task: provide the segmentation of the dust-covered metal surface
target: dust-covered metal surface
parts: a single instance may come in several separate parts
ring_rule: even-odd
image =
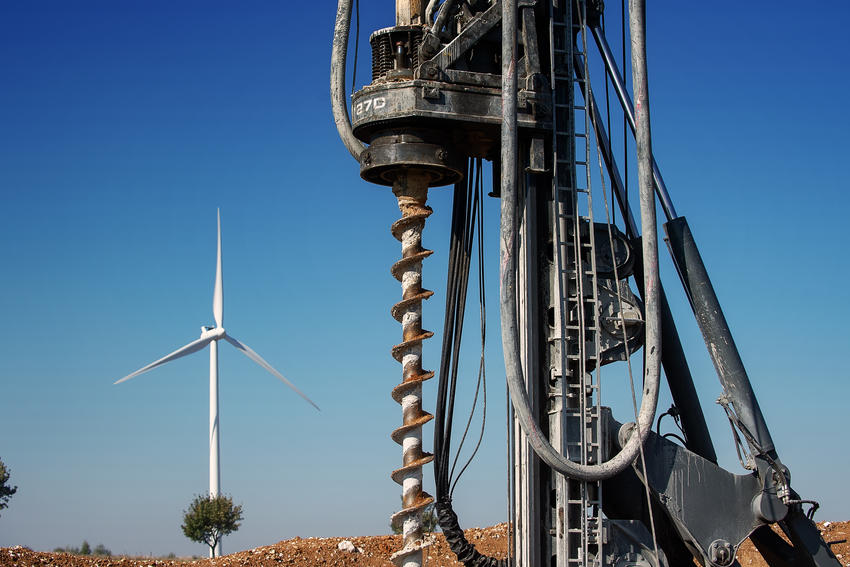
[[[434,499],[422,490],[422,467],[433,460],[433,455],[422,450],[422,426],[434,417],[422,408],[422,382],[433,377],[435,372],[422,370],[422,341],[434,335],[422,328],[422,301],[432,296],[433,292],[422,287],[422,260],[433,252],[422,247],[421,241],[425,220],[432,211],[427,205],[428,174],[414,171],[398,176],[393,187],[403,217],[392,225],[392,235],[402,243],[402,258],[392,266],[392,274],[402,284],[402,299],[392,307],[392,316],[402,324],[403,341],[392,349],[392,356],[403,365],[403,382],[393,389],[392,396],[402,407],[403,424],[392,432],[392,439],[402,446],[403,466],[392,473],[392,479],[402,486],[402,510],[392,515],[392,524],[403,531],[403,547],[392,556],[398,566],[422,565],[422,550],[427,544],[423,537],[421,513]]]

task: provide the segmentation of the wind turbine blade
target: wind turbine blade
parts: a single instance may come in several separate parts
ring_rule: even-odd
[[[222,267],[221,234],[220,208],[217,212],[218,235],[217,240],[217,262],[213,304],[213,313],[217,328],[221,328],[223,324],[223,284]]]
[[[180,348],[160,359],[118,380],[113,384],[119,384],[173,360],[189,355],[202,349],[210,342],[216,338],[213,335],[206,337],[202,337]]]
[[[225,339],[244,354],[275,376],[295,391],[299,395],[319,411],[321,409],[294,385],[268,363],[259,355],[249,347],[229,335],[225,335]]]

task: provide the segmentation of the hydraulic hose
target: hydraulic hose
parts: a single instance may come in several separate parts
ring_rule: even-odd
[[[659,391],[661,359],[657,235],[652,177],[645,47],[644,4],[642,0],[630,0],[630,22],[635,96],[637,113],[637,140],[644,271],[645,301],[646,308],[644,380],[640,410],[637,419],[637,435],[631,434],[620,451],[608,461],[593,465],[585,465],[571,461],[554,449],[539,427],[530,408],[519,357],[520,348],[518,331],[516,291],[516,236],[518,232],[516,176],[517,172],[516,157],[516,0],[503,0],[502,43],[502,95],[503,103],[501,179],[500,260],[500,308],[502,324],[502,337],[507,383],[516,415],[522,429],[534,451],[548,466],[568,477],[586,481],[600,481],[615,475],[627,468],[635,460],[652,427]]]
[[[458,520],[457,516],[452,507],[451,499],[448,497],[437,499],[435,506],[438,521],[447,542],[451,550],[465,567],[510,567],[512,563],[511,558],[498,559],[481,553],[466,538]]]
[[[425,16],[425,20],[426,24],[432,21],[435,13],[437,9],[437,5],[439,4],[439,0],[429,0],[429,1],[426,7]]]
[[[330,85],[333,116],[340,138],[353,157],[359,161],[359,156],[366,145],[354,136],[348,110],[348,103],[345,88],[345,81],[347,50],[350,28],[350,24],[353,0],[339,0],[333,36],[330,75]]]
[[[441,6],[431,29],[431,33],[438,34],[447,20],[453,4],[455,0],[445,0]]]

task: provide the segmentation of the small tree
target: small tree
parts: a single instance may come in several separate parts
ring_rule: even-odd
[[[84,540],[80,548],[79,553],[81,555],[90,555],[91,553],[91,549],[90,544],[86,541],[88,540]]]
[[[242,505],[234,505],[232,498],[222,495],[214,496],[198,495],[191,502],[188,510],[184,510],[184,520],[181,527],[185,536],[195,542],[207,544],[213,554],[216,546],[223,536],[238,530],[242,517]]]
[[[12,486],[8,483],[10,476],[10,470],[6,468],[6,467],[1,458],[0,461],[0,510],[5,509],[7,506],[8,500],[18,491],[16,486]]]

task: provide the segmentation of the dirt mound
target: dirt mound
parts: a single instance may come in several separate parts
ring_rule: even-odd
[[[194,560],[139,559],[116,556],[110,557],[77,556],[61,553],[36,552],[20,547],[0,549],[0,567],[186,567],[191,564],[200,567],[240,567],[244,566],[281,567],[310,567],[322,565],[367,567],[394,567],[389,556],[401,547],[401,536],[362,536],[349,538],[296,538],[271,545],[212,559]],[[507,524],[502,524],[487,528],[473,528],[465,531],[467,539],[486,555],[505,557],[507,553]],[[850,522],[824,522],[818,524],[825,539],[842,564],[850,567],[850,545],[848,541]],[[460,567],[440,534],[435,534],[434,542],[426,551],[426,565],[445,567]],[[737,555],[742,567],[766,567],[765,562],[748,540],[741,547]]]
[[[841,564],[850,567],[850,543],[848,543],[848,535],[850,535],[850,522],[827,522],[818,522],[818,527],[824,539]],[[738,551],[737,557],[742,567],[768,567],[749,539],[743,542]],[[774,526],[775,532],[782,533]]]

